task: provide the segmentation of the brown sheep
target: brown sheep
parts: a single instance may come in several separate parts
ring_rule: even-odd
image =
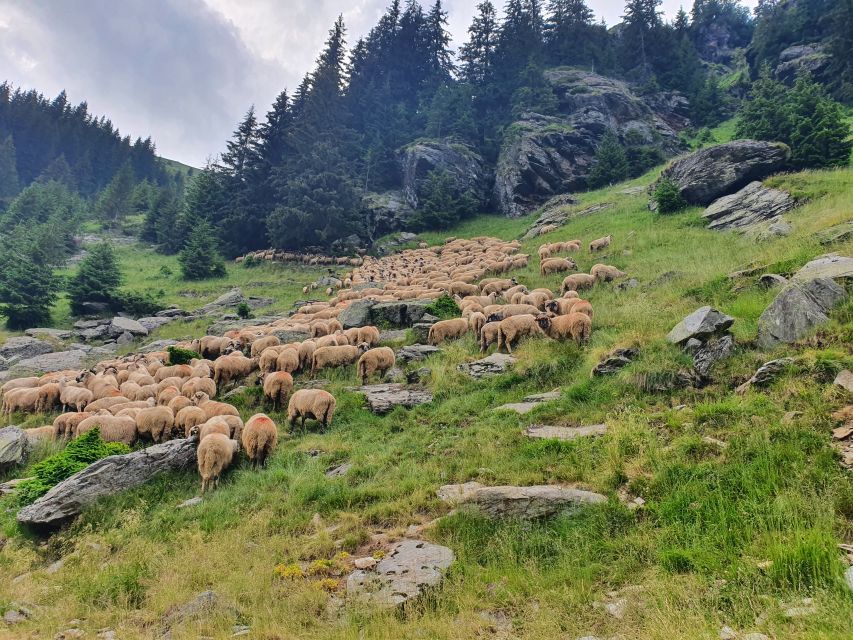
[[[562,294],[562,298],[565,299],[575,299],[579,298],[579,295],[577,291],[573,290],[567,290]]]
[[[516,293],[526,294],[530,293],[527,287],[523,285],[516,285],[503,292],[504,299],[508,300],[512,298]]]
[[[192,367],[186,364],[179,365],[164,366],[158,369],[154,375],[155,382],[159,383],[166,378],[176,377],[181,378],[189,378],[192,374]]]
[[[356,347],[352,345],[320,347],[315,350],[312,360],[311,375],[315,375],[318,370],[329,367],[335,367],[353,364],[357,361],[361,354],[367,350],[367,344],[362,344]]]
[[[253,467],[264,466],[269,455],[275,450],[278,440],[278,431],[274,422],[266,414],[254,414],[246,423],[242,432],[241,439],[244,450],[252,463]]]
[[[199,441],[203,441],[205,437],[215,433],[219,433],[227,437],[231,438],[231,431],[230,427],[222,417],[214,417],[199,426]]]
[[[288,418],[292,430],[295,425],[297,417],[301,419],[301,427],[304,431],[305,418],[311,418],[321,423],[324,429],[330,425],[335,411],[336,401],[332,394],[322,389],[303,389],[297,391],[291,396],[288,407]]]
[[[11,380],[3,384],[0,388],[0,394],[3,394],[14,389],[27,388],[34,388],[39,386],[39,377],[28,377],[26,378],[20,378]]]
[[[589,245],[589,249],[591,253],[595,252],[600,251],[610,246],[612,239],[612,234],[604,237],[593,240]]]
[[[197,450],[197,459],[199,473],[202,479],[201,492],[204,493],[209,489],[218,487],[219,479],[223,471],[230,466],[239,450],[239,443],[220,433],[216,433],[209,436],[199,443]]]
[[[590,269],[590,274],[599,282],[609,282],[619,278],[625,277],[627,273],[621,271],[615,267],[609,265],[597,264]]]
[[[568,258],[553,258],[543,261],[540,265],[540,275],[543,276],[566,271],[576,270],[577,266],[575,262]]]
[[[207,421],[207,416],[204,410],[196,405],[181,409],[175,416],[175,426],[179,431],[183,430],[185,437],[189,437],[193,427],[200,425]]]
[[[494,293],[498,294],[518,284],[517,280],[515,278],[505,279],[493,280],[481,288],[484,295],[488,295]]]
[[[208,358],[214,360],[225,353],[226,349],[234,347],[236,343],[232,339],[225,337],[209,336],[205,336],[200,339],[198,353],[204,358]]]
[[[36,412],[40,401],[40,387],[31,388],[25,387],[10,390],[3,394],[3,415],[10,415],[15,412],[33,413]]]
[[[468,318],[469,328],[474,334],[478,336],[480,335],[480,331],[486,322],[486,316],[481,312],[473,312]]]
[[[153,442],[157,443],[162,442],[170,438],[174,424],[174,415],[170,409],[166,406],[159,406],[144,409],[140,409],[136,416],[136,421],[137,431],[139,436],[150,436]]]
[[[258,364],[256,359],[247,358],[240,353],[236,352],[235,353],[217,358],[214,364],[214,382],[218,388],[227,384],[232,380],[248,376],[256,369]]]
[[[61,388],[59,383],[48,383],[39,387],[39,398],[36,407],[36,412],[40,413],[50,411],[60,403]],[[89,391],[90,396],[94,395]]]
[[[163,406],[167,406],[173,399],[181,394],[179,389],[175,386],[171,386],[164,389],[158,394],[157,399],[157,404]]]
[[[68,439],[74,436],[77,425],[83,420],[93,415],[88,412],[70,412],[61,414],[54,419],[53,423],[55,439]]]
[[[579,298],[568,298],[570,299],[560,298],[562,299],[551,300],[546,303],[545,308],[547,311],[555,315],[560,316],[566,315],[571,312],[572,308]]]
[[[283,372],[292,373],[298,370],[300,365],[299,354],[298,349],[294,348],[287,349],[284,349],[278,356],[276,360],[275,370]]]
[[[350,344],[355,344],[366,343],[370,348],[377,346],[380,341],[380,332],[378,328],[374,326],[367,326],[363,327],[359,327],[357,339],[355,342],[350,342]]]
[[[449,289],[452,294],[464,295],[477,295],[479,292],[479,287],[476,285],[466,283],[458,281],[455,281],[450,283]]]
[[[362,354],[357,363],[357,380],[360,379],[362,384],[366,385],[371,374],[378,372],[381,377],[395,365],[396,357],[393,350],[388,347],[380,347],[367,350]]]
[[[93,401],[93,393],[87,389],[78,387],[69,386],[64,382],[60,384],[60,393],[59,400],[62,406],[63,411],[65,411],[72,406],[77,412],[81,412],[89,403]]]
[[[518,304],[516,305],[496,305],[491,307],[487,307],[484,311],[488,322],[500,321],[509,317],[521,315],[538,315],[541,311],[537,307],[527,304]]]
[[[156,406],[156,401],[152,398],[142,401],[134,401],[111,405],[107,410],[114,415],[117,415],[122,410],[130,408],[148,408]]]
[[[480,331],[480,352],[486,352],[491,344],[494,344],[498,342],[500,324],[499,320],[494,322],[488,322],[484,324]]]
[[[591,304],[589,301],[581,299],[577,299],[571,310],[572,313],[580,313],[586,315],[592,320],[593,314],[593,309]]]
[[[206,393],[209,397],[215,397],[217,389],[215,382],[210,378],[191,378],[181,385],[181,394],[187,398],[190,399],[199,391]]]
[[[289,372],[281,371],[263,374],[258,378],[257,383],[262,385],[264,395],[268,400],[272,402],[273,408],[284,406],[293,388],[293,378]]]
[[[239,413],[235,407],[226,403],[210,400],[208,395],[203,392],[198,392],[194,395],[193,400],[196,405],[205,411],[206,420],[216,416],[225,415],[233,415],[239,417]]]
[[[119,417],[110,415],[105,409],[94,415],[86,418],[79,423],[75,431],[75,436],[79,437],[95,428],[99,428],[101,438],[106,442],[121,442],[131,447],[137,438],[136,422],[133,418],[126,416]]]
[[[581,344],[587,342],[591,334],[591,319],[585,314],[573,312],[567,315],[550,318],[546,316],[539,317],[537,321],[541,329],[551,338],[557,340],[566,340],[571,339]]]
[[[48,441],[56,439],[55,428],[51,425],[47,425],[39,427],[24,429],[24,433],[27,439],[30,444],[41,441]]]
[[[281,345],[278,337],[274,335],[267,335],[252,342],[250,350],[250,356],[253,358],[259,357],[264,350],[268,347]]]
[[[87,405],[87,409],[89,412],[96,413],[103,409],[108,409],[115,405],[131,402],[129,398],[120,395],[118,396],[98,399]]]
[[[229,426],[232,439],[240,440],[241,433],[244,425],[242,420],[239,416],[229,415],[222,415],[216,417],[224,422]]]
[[[457,339],[462,337],[469,331],[469,324],[467,320],[463,318],[452,319],[439,321],[431,326],[428,333],[428,344],[433,345],[437,345],[449,339]]]
[[[301,343],[298,348],[298,352],[299,369],[304,371],[309,368],[313,358],[313,354],[316,348],[315,342],[311,340],[306,340]]]
[[[561,293],[570,290],[579,291],[587,288],[591,288],[595,285],[596,281],[594,277],[588,274],[584,274],[580,273],[567,276],[563,281],[561,287]]]
[[[281,352],[285,349],[283,346],[266,347],[259,357],[258,362],[259,371],[262,373],[267,373],[276,370],[276,361]]]
[[[508,353],[512,353],[512,348],[513,344],[517,344],[523,337],[535,337],[542,336],[543,333],[536,320],[536,316],[530,315],[519,315],[506,318],[500,321],[498,337],[498,351],[501,347],[506,346]]]

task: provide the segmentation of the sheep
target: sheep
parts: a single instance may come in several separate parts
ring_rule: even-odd
[[[515,294],[519,293],[524,294],[528,294],[529,292],[528,288],[523,285],[516,285],[503,292],[503,297],[508,300],[512,298]]]
[[[94,414],[103,409],[108,409],[115,405],[131,402],[130,398],[120,395],[116,396],[104,398],[95,400],[87,405],[86,409]]]
[[[279,407],[283,407],[289,396],[293,388],[293,378],[289,372],[280,371],[263,374],[257,380],[257,384],[262,384],[264,396],[272,402],[273,408]]]
[[[587,288],[591,288],[595,285],[596,281],[594,277],[588,274],[571,274],[564,279],[561,286],[561,293],[570,290],[579,291]]]
[[[144,401],[133,401],[115,404],[112,405],[106,409],[115,416],[122,410],[130,408],[147,408],[156,406],[156,401],[152,397]]]
[[[479,292],[479,287],[476,285],[466,283],[458,281],[455,281],[450,283],[449,289],[452,294],[465,295],[477,295]]]
[[[192,374],[192,367],[186,364],[164,366],[158,369],[154,375],[155,382],[160,382],[167,378],[175,377],[184,378],[189,378]]]
[[[470,320],[470,316],[475,313],[483,313],[483,307],[476,303],[469,303],[462,308],[461,318],[462,317]]]
[[[175,414],[176,414],[182,409],[189,406],[192,406],[192,402],[187,396],[183,395],[179,395],[172,399],[166,406]]]
[[[360,379],[363,385],[367,384],[370,375],[375,372],[379,372],[380,378],[395,365],[396,357],[393,350],[388,347],[379,347],[368,350],[362,354],[357,363],[357,380]]]
[[[571,313],[579,313],[587,315],[591,320],[593,316],[593,309],[591,304],[588,300],[578,299],[577,300],[571,309]]]
[[[205,411],[197,406],[193,405],[179,410],[175,417],[174,424],[176,429],[183,430],[186,437],[190,437],[190,432],[193,427],[200,425],[207,421],[207,417]]]
[[[31,388],[23,387],[24,388],[13,389],[5,393],[3,397],[3,415],[10,415],[15,412],[31,413],[36,412],[40,401],[40,387]]]
[[[500,322],[497,321],[493,322],[488,322],[483,325],[480,331],[479,338],[481,352],[486,352],[491,344],[494,344],[498,342],[499,330]]]
[[[428,344],[433,345],[437,345],[449,339],[458,339],[465,335],[469,329],[469,324],[467,320],[463,318],[452,319],[439,321],[431,326],[428,333]]]
[[[225,422],[229,426],[231,437],[236,440],[240,440],[241,435],[244,424],[242,420],[239,416],[229,415],[216,416],[216,418]]]
[[[235,341],[227,337],[205,336],[200,339],[199,344],[198,353],[204,358],[216,359],[224,353],[226,349],[231,348],[235,346]]]
[[[79,437],[97,427],[100,431],[101,438],[106,442],[121,442],[131,447],[138,436],[135,419],[127,416],[112,416],[107,410],[103,410],[81,421],[75,431],[75,436]]]
[[[565,258],[553,258],[543,261],[540,265],[540,275],[545,276],[554,273],[576,270],[577,266],[573,259]]]
[[[258,358],[258,367],[260,372],[267,373],[276,370],[276,361],[280,353],[284,350],[284,346],[272,346],[264,349]]]
[[[219,387],[223,385],[228,384],[231,380],[244,377],[248,375],[258,367],[257,359],[247,358],[240,353],[235,353],[218,357],[214,364],[214,383]]]
[[[551,318],[544,316],[537,319],[540,328],[551,338],[557,340],[565,340],[570,339],[576,341],[580,344],[588,341],[591,333],[591,319],[585,314],[572,312],[567,315]]]
[[[78,424],[86,418],[91,416],[92,414],[88,412],[69,412],[61,414],[54,419],[53,423],[55,439],[67,439],[72,437]]]
[[[462,303],[469,302],[474,302],[478,304],[483,307],[494,304],[497,297],[497,293],[493,293],[485,296],[467,296],[462,299]]]
[[[612,239],[612,235],[607,235],[607,236],[593,240],[589,245],[589,249],[591,253],[597,252],[602,250],[610,246]]]
[[[281,343],[278,337],[274,335],[270,335],[259,338],[252,342],[250,349],[250,356],[253,358],[259,357],[266,348],[274,346],[279,346]]]
[[[470,329],[474,334],[478,336],[480,335],[480,331],[486,322],[486,316],[481,312],[474,312],[468,317],[468,321]]]
[[[485,309],[484,312],[488,322],[499,321],[509,317],[520,315],[539,315],[540,309],[532,305],[526,304],[518,304],[516,305],[494,305]]]
[[[175,386],[169,386],[164,389],[158,394],[157,399],[157,404],[162,406],[166,406],[175,398],[181,394],[180,390]]]
[[[619,278],[625,277],[627,273],[621,271],[615,267],[609,265],[597,264],[590,269],[590,274],[599,282],[609,282]]]
[[[52,440],[56,439],[55,428],[51,425],[40,426],[40,427],[24,429],[24,433],[29,443],[31,444],[38,441]]]
[[[298,350],[299,369],[302,370],[309,368],[313,358],[313,354],[316,348],[315,342],[310,340],[306,340],[299,345]]]
[[[52,382],[39,387],[39,398],[36,407],[36,412],[40,413],[52,410],[60,402],[61,388],[59,383]],[[88,394],[92,395],[91,390]]]
[[[219,479],[223,471],[230,466],[235,456],[239,451],[240,444],[220,433],[213,433],[200,442],[197,449],[197,459],[199,473],[202,479],[201,488],[201,493],[205,493],[209,489],[218,487]]]
[[[28,377],[26,378],[20,378],[11,380],[3,384],[0,388],[0,395],[5,394],[5,393],[14,389],[27,388],[34,388],[38,386],[39,382],[39,377]]]
[[[180,390],[185,382],[188,378],[184,378],[176,376],[171,376],[164,379],[157,383],[157,388],[158,396],[164,390],[170,387],[173,387]]]
[[[292,373],[298,370],[300,366],[300,362],[298,349],[294,348],[287,349],[284,349],[278,356],[275,363],[275,370],[281,372]]]
[[[377,346],[380,341],[380,332],[378,328],[374,326],[367,326],[363,327],[359,327],[357,339],[355,342],[350,342],[350,344],[355,344],[366,343],[370,348]]]
[[[573,290],[567,290],[562,294],[562,298],[565,299],[575,299],[579,298],[579,295],[577,291]]]
[[[571,310],[575,303],[579,299],[575,298],[566,299],[560,298],[562,299],[550,300],[545,305],[545,310],[557,316],[561,316],[566,315],[571,312]]]
[[[198,392],[194,395],[193,400],[196,405],[204,410],[206,419],[217,416],[224,415],[231,415],[240,416],[236,408],[229,404],[210,400],[208,395],[203,392]]]
[[[139,436],[148,435],[155,443],[162,442],[170,438],[174,422],[174,415],[170,409],[166,406],[159,406],[139,410],[136,419],[137,430]]]
[[[277,426],[267,415],[260,413],[252,416],[246,423],[241,435],[241,441],[244,449],[254,468],[255,467],[264,466],[269,455],[275,450],[278,440],[278,433]]]
[[[506,346],[508,353],[512,353],[512,346],[518,342],[522,337],[531,337],[542,336],[543,333],[536,321],[536,316],[530,315],[519,315],[506,318],[500,322],[498,336],[498,351],[502,346]]]
[[[288,406],[288,418],[292,430],[295,425],[296,419],[301,417],[301,427],[304,431],[305,418],[311,418],[322,423],[324,429],[330,425],[335,411],[336,401],[332,394],[322,389],[303,389],[297,391],[291,396]]]
[[[493,293],[500,293],[518,284],[517,280],[514,277],[509,279],[494,280],[482,287],[482,293],[486,295]]]
[[[184,382],[180,389],[183,396],[190,399],[199,391],[206,393],[209,397],[215,397],[217,389],[216,384],[210,377],[206,378],[191,378]]]
[[[328,367],[332,367],[343,366],[355,363],[358,359],[367,349],[367,344],[362,344],[358,346],[345,345],[347,346],[335,346],[321,347],[315,350],[312,360],[311,375],[315,375],[318,370]]]
[[[231,431],[230,427],[222,417],[214,417],[199,426],[199,441],[203,441],[206,437],[215,433],[219,433],[227,437],[231,438]]]

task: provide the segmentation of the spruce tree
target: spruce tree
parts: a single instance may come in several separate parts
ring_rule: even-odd
[[[130,211],[131,198],[134,186],[134,175],[129,161],[123,165],[100,195],[96,204],[96,212],[109,227],[116,227]]]
[[[54,274],[54,264],[49,257],[39,246],[37,238],[24,228],[19,228],[0,239],[0,315],[5,316],[7,328],[17,330],[50,324],[50,311],[60,289],[60,279]]]
[[[108,243],[104,242],[91,248],[79,265],[77,273],[69,280],[67,288],[71,304],[71,312],[76,315],[82,315],[85,311],[85,302],[105,303],[117,310],[118,304],[118,290],[122,282],[122,278],[115,252]]]
[[[495,6],[487,0],[477,5],[477,14],[468,30],[469,40],[460,50],[460,59],[462,63],[462,75],[468,83],[474,85],[481,85],[490,80],[494,61],[494,56],[498,32],[498,27]]]
[[[629,178],[630,169],[626,152],[613,132],[608,130],[602,138],[598,146],[592,169],[589,174],[588,183],[590,188],[597,188],[614,184]]]
[[[20,188],[16,163],[16,153],[13,139],[10,134],[4,140],[0,139],[0,213],[5,210],[8,205],[17,194]]]
[[[204,222],[199,222],[193,229],[185,246],[181,251],[178,258],[183,279],[188,280],[199,280],[213,278],[224,277],[226,273],[224,263],[216,248],[216,239],[209,225]]]

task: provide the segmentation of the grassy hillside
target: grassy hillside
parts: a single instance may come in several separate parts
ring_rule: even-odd
[[[795,229],[789,237],[766,241],[705,230],[697,208],[668,218],[647,211],[645,196],[623,194],[625,187],[648,184],[654,176],[582,196],[582,206],[605,201],[614,205],[522,246],[532,255],[543,240],[591,239],[610,233],[615,237],[606,259],[583,252],[576,257],[581,271],[600,261],[615,265],[640,281],[637,288],[599,287],[589,295],[596,313],[589,347],[535,340],[520,346],[514,371],[490,380],[474,382],[455,370],[458,363],[478,357],[473,337],[451,345],[429,362],[434,403],[378,418],[365,409],[361,397],[344,391],[355,379],[353,368],[328,375],[339,407],[329,432],[285,436],[267,469],[253,472],[245,462],[228,473],[219,489],[194,508],[175,507],[196,494],[200,480],[192,474],[170,476],[104,502],[42,546],[17,529],[13,513],[4,509],[0,519],[7,542],[0,556],[0,611],[14,602],[33,604],[38,614],[14,629],[16,636],[50,637],[76,618],[89,633],[110,626],[123,638],[153,637],[163,613],[208,588],[236,606],[254,638],[601,638],[716,638],[723,625],[776,638],[849,638],[853,630],[853,595],[840,578],[845,567],[837,543],[853,541],[853,481],[830,446],[831,412],[850,401],[830,383],[839,369],[853,367],[853,301],[837,309],[816,336],[767,354],[754,346],[757,318],[776,293],[757,286],[757,277],[730,279],[726,274],[758,264],[767,272],[787,274],[825,251],[813,233],[852,218],[853,169],[786,175],[772,180],[808,202],[787,216]],[[453,514],[419,534],[452,548],[458,557],[441,588],[398,613],[340,608],[340,552],[364,555],[449,511],[434,493],[440,485],[471,480],[491,485],[569,483],[606,494],[610,500],[575,517],[535,523],[493,523],[469,515]],[[684,315],[708,303],[735,317],[737,351],[714,370],[714,383],[702,389],[667,388],[675,373],[690,361],[663,337]],[[229,270],[229,282],[241,283],[249,294],[274,296],[282,309],[314,275],[285,266]],[[610,429],[604,437],[568,442],[527,440],[522,429],[531,423],[586,425],[602,422]],[[519,237],[531,221],[482,216],[444,234],[425,234],[425,241],[439,243],[445,235]],[[182,295],[158,270],[171,259],[130,252],[123,258],[143,287],[163,287],[169,303]],[[797,355],[797,364],[769,388],[736,395],[732,391],[766,360],[784,355]],[[610,348],[639,344],[641,357],[612,378],[590,378],[590,370]],[[226,611],[173,630],[173,638],[230,637],[235,619]],[[523,416],[493,410],[529,393],[560,389],[561,397]],[[540,278],[536,260],[513,276],[529,286],[559,287],[559,277]],[[289,579],[289,567],[331,559],[330,575]],[[237,398],[245,418],[261,408],[252,390]],[[344,461],[354,465],[346,476],[328,479],[325,470]],[[804,598],[814,599],[806,616],[785,615]],[[645,499],[642,509],[630,510],[619,494]],[[602,607],[623,600],[627,607],[619,619]],[[853,256],[853,241],[830,249]],[[61,556],[65,564],[51,574],[45,569]],[[187,325],[171,325],[164,332],[188,331]],[[284,415],[271,413],[285,432]]]

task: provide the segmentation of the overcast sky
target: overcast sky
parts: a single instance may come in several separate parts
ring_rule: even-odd
[[[37,89],[51,97],[64,88],[73,103],[87,100],[91,113],[107,115],[123,134],[153,138],[161,155],[197,166],[221,151],[226,140],[251,103],[264,115],[276,94],[286,87],[293,89],[311,67],[337,14],[343,14],[351,44],[370,30],[390,0],[0,0],[0,77],[20,87]],[[463,42],[478,0],[445,0],[455,47]],[[621,0],[589,0],[598,20],[603,17],[610,26],[618,22],[625,3]],[[693,0],[663,0],[668,20],[683,2],[688,10]],[[747,0],[743,4],[753,7],[757,0]]]

